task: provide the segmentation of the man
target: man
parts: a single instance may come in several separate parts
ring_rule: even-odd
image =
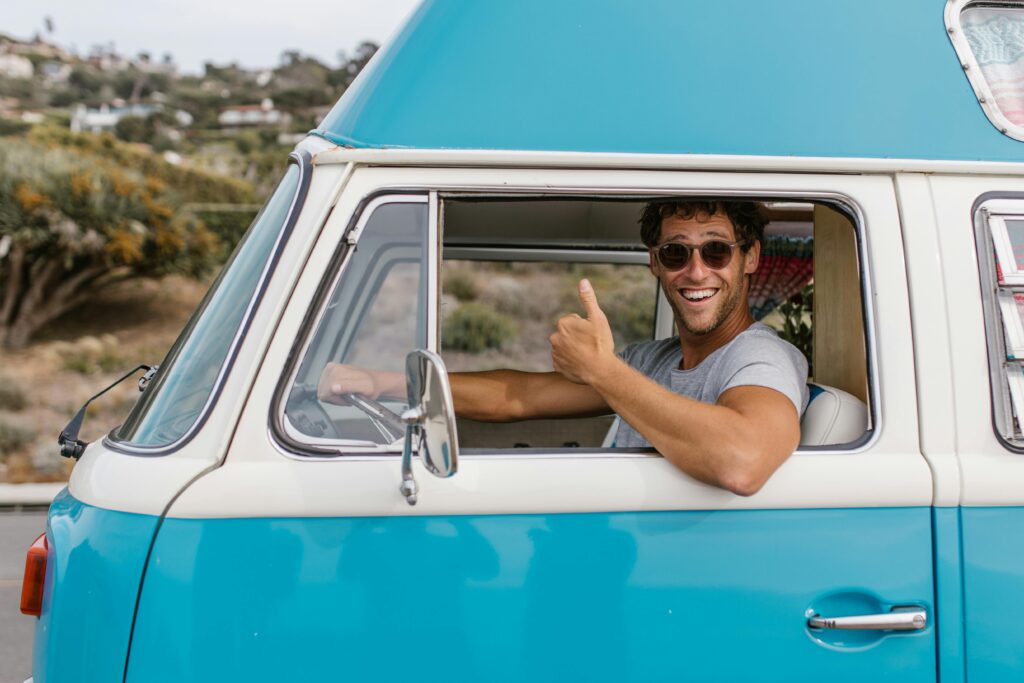
[[[581,280],[578,291],[586,317],[573,314],[562,317],[550,338],[554,373],[532,373],[508,370],[449,374],[456,414],[476,420],[498,422],[540,418],[575,417],[617,413],[623,420],[615,442],[617,447],[652,447],[692,477],[741,495],[755,494],[800,442],[800,416],[807,403],[807,363],[800,352],[753,318],[747,302],[750,276],[758,267],[765,223],[755,203],[725,201],[667,201],[648,204],[641,218],[641,238],[650,250],[649,266],[673,309],[678,337],[632,345],[616,356],[611,329],[588,280]],[[321,400],[340,401],[340,393],[359,393],[372,397],[405,395],[405,378],[399,373],[370,372],[349,366],[328,364],[317,389]]]

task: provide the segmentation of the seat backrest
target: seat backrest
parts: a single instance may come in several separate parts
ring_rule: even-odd
[[[853,395],[839,389],[825,385],[809,383],[808,387],[810,391],[809,402],[801,420],[801,446],[835,445],[852,442],[863,435],[868,425],[868,415],[867,406]]]

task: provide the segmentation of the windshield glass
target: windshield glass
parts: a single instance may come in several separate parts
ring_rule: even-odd
[[[202,413],[213,392],[265,270],[271,259],[274,247],[287,220],[300,183],[300,167],[292,163],[281,182],[254,221],[164,360],[159,370],[116,435],[117,439],[135,446],[158,447],[173,443],[187,434]]]

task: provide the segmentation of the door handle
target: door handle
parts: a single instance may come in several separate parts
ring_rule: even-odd
[[[894,630],[907,631],[924,629],[927,625],[927,615],[926,610],[913,610],[895,611],[887,613],[838,617],[823,617],[816,615],[808,619],[808,626],[821,629],[858,630]]]

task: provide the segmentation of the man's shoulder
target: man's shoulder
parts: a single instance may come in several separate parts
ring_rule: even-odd
[[[791,399],[799,414],[806,407],[808,400],[807,386],[808,364],[802,352],[794,345],[778,336],[776,332],[762,323],[756,323],[732,340],[720,364],[721,393],[735,386],[756,385],[776,389]]]
[[[775,330],[763,323],[755,322],[731,341],[724,351],[730,356],[738,356],[772,354],[778,354],[790,358],[803,358],[803,355],[798,348],[788,341],[779,336]]]

